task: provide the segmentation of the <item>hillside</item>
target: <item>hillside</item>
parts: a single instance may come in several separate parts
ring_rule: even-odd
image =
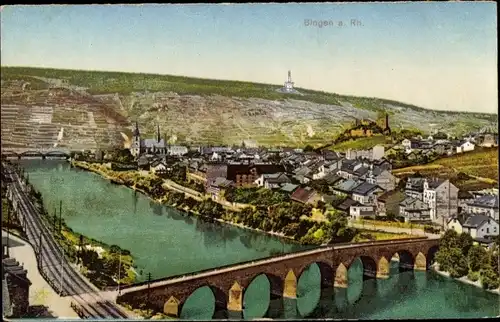
[[[427,176],[449,178],[463,190],[467,191],[479,188],[487,188],[498,187],[498,177],[499,173],[498,160],[498,148],[480,148],[474,151],[440,159],[426,165],[409,167],[393,170],[394,174],[399,177],[405,177],[417,173]]]
[[[453,133],[460,133],[485,127],[495,126],[497,116],[489,114],[433,111],[407,104],[382,99],[356,97],[299,89],[304,95],[284,94],[276,92],[280,85],[262,84],[190,78],[177,76],[12,67],[2,67],[2,143],[25,145],[41,131],[34,130],[23,137],[18,135],[24,127],[37,126],[43,118],[43,131],[53,132],[64,127],[71,139],[63,144],[70,145],[80,144],[88,147],[122,143],[120,132],[130,133],[132,123],[137,120],[143,133],[151,135],[158,124],[165,135],[172,136],[174,141],[196,144],[239,144],[245,140],[248,145],[291,145],[302,146],[309,144],[316,146],[329,142],[356,118],[368,118],[375,119],[380,111],[388,111],[392,129],[417,127],[426,132],[437,128]],[[45,98],[54,87],[66,89],[58,92],[58,100]],[[29,87],[22,88],[22,83],[30,82]],[[63,107],[65,101],[69,102]]]

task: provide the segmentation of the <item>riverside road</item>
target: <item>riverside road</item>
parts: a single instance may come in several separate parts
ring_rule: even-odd
[[[56,241],[46,222],[42,219],[40,213],[33,204],[26,194],[24,186],[13,167],[7,165],[8,177],[13,181],[11,182],[8,195],[16,209],[21,223],[27,236],[28,240],[34,247],[38,256],[39,266],[48,279],[53,288],[64,296],[71,296],[73,301],[81,307],[87,317],[94,318],[128,318],[127,314],[115,304],[104,298],[99,294],[99,290],[88,282],[73,265],[71,265],[63,254],[64,250]]]

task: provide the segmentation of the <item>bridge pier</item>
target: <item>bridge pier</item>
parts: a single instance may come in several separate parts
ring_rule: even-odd
[[[426,271],[427,269],[427,261],[426,256],[419,252],[415,259],[414,270],[419,271]]]
[[[339,288],[346,288],[348,287],[347,270],[347,269],[343,263],[340,263],[336,270],[335,276],[334,287]]]
[[[385,279],[389,278],[389,274],[390,264],[386,258],[384,257],[382,257],[379,261],[377,265],[377,271],[376,278],[379,279]]]
[[[290,269],[286,276],[284,281],[283,294],[281,295],[285,298],[294,299],[296,299],[297,295],[297,279],[295,273]]]

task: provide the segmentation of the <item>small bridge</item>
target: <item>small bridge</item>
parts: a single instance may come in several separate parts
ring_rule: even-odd
[[[64,149],[11,149],[9,150],[2,150],[1,155],[2,159],[31,159],[35,158],[42,159],[69,159],[71,151]]]
[[[363,265],[363,279],[383,278],[389,278],[389,263],[396,254],[399,259],[400,271],[411,270],[427,270],[433,262],[434,255],[439,246],[439,239],[423,237],[418,238],[348,244],[340,244],[324,246],[309,250],[226,266],[132,285],[122,288],[121,294],[117,299],[117,303],[126,303],[136,308],[142,303],[148,303],[153,310],[172,316],[179,316],[183,305],[189,296],[200,287],[208,286],[213,291],[217,308],[240,313],[243,309],[243,295],[245,291],[256,277],[263,274],[267,277],[270,284],[271,295],[289,298],[296,298],[297,282],[303,272],[312,264],[317,264],[321,273],[321,287],[332,287],[347,288],[348,284],[347,272],[352,263],[359,258]]]

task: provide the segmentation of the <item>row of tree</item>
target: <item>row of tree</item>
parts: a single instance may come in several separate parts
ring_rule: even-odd
[[[499,255],[498,250],[499,242],[498,237],[493,247],[487,250],[482,246],[474,244],[474,241],[470,235],[465,233],[458,234],[453,230],[447,230],[440,241],[440,247],[435,258],[437,263],[439,263],[440,270],[450,273],[450,277],[458,278],[466,276],[473,281],[479,280],[484,288],[489,289],[497,289],[500,285],[498,258]]]

